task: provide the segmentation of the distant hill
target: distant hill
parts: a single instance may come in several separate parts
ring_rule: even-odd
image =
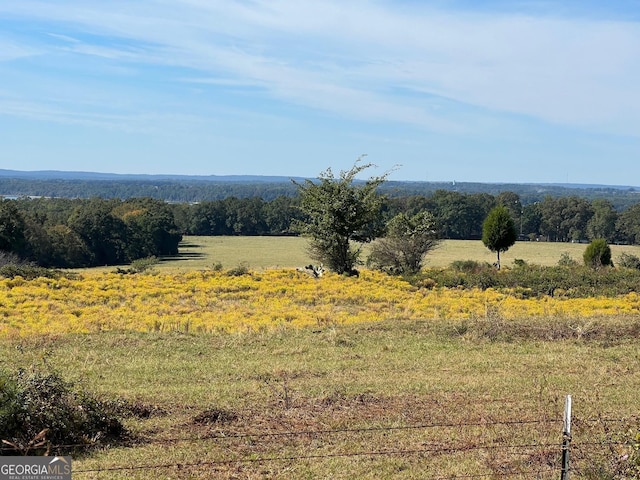
[[[117,181],[167,181],[186,182],[197,181],[219,183],[257,183],[289,182],[292,177],[278,176],[238,175],[228,175],[224,176],[210,175],[203,176],[195,175],[151,174],[124,174],[72,171],[43,170],[41,171],[20,171],[16,170],[0,169],[0,178],[28,179],[33,180],[94,180]]]
[[[24,196],[78,198],[100,197],[115,198],[151,197],[173,202],[197,202],[222,199],[233,196],[240,198],[259,197],[268,201],[280,196],[295,196],[296,188],[291,180],[304,181],[301,177],[244,175],[219,176],[119,174],[90,172],[44,171],[23,171],[0,169],[0,197],[10,198]],[[527,184],[505,183],[388,181],[380,189],[389,196],[429,195],[438,190],[445,190],[468,194],[483,194],[496,195],[505,191],[512,191],[519,195],[523,204],[527,204],[542,200],[546,196],[568,196],[573,195],[590,199],[601,198],[610,200],[617,209],[621,210],[640,201],[640,187],[574,184]]]

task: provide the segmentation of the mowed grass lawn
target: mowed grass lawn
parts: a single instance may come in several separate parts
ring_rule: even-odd
[[[640,320],[637,315],[586,318],[568,313],[560,317],[506,319],[490,316],[460,320],[437,317],[343,324],[321,321],[309,328],[294,329],[283,325],[276,329],[235,333],[135,332],[117,331],[81,334],[46,334],[0,339],[0,368],[50,370],[106,399],[119,399],[136,408],[124,420],[132,435],[126,443],[74,454],[74,479],[316,479],[387,479],[504,478],[557,479],[560,475],[563,406],[567,393],[573,396],[572,478],[608,479],[620,469],[630,451],[627,442],[638,427],[640,380]],[[207,269],[217,264],[230,269],[244,262],[252,269],[291,268],[312,263],[305,252],[305,240],[292,237],[186,237],[177,258],[164,260],[155,268],[162,273]],[[518,243],[502,257],[507,266],[516,258],[540,265],[556,265],[564,251],[578,261],[587,245],[522,242]],[[428,257],[427,266],[446,266],[455,260],[494,261],[494,255],[479,242],[446,241]],[[614,261],[624,251],[639,255],[639,247],[612,246]],[[274,301],[288,291],[274,292]],[[352,279],[344,278],[344,289]]]
[[[300,237],[228,237],[224,236],[208,237],[186,236],[180,246],[180,255],[163,262],[157,267],[161,269],[206,269],[220,263],[224,268],[232,268],[244,263],[252,269],[268,268],[293,268],[310,264],[312,261],[306,251],[308,240]],[[587,245],[575,243],[539,242],[518,242],[506,252],[501,254],[501,259],[504,266],[511,266],[515,259],[522,259],[528,263],[546,266],[557,265],[562,255],[566,254],[578,262],[582,262],[582,256]],[[491,263],[496,262],[496,255],[487,249],[480,240],[445,240],[432,252],[426,256],[425,267],[446,267],[456,260],[472,260]],[[623,252],[640,256],[640,246],[611,245],[614,264]],[[367,257],[368,247],[366,244],[363,248],[363,259]]]

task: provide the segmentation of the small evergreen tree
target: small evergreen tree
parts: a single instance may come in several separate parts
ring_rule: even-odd
[[[497,206],[490,211],[483,224],[483,228],[482,241],[489,250],[497,253],[497,261],[496,266],[500,270],[500,253],[508,250],[515,242],[517,238],[517,234],[514,221],[506,207],[502,206]]]
[[[603,266],[613,266],[611,255],[611,250],[605,239],[594,239],[587,247],[583,255],[585,265],[594,268],[599,268]]]

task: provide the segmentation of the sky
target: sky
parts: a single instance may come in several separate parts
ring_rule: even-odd
[[[49,170],[147,174],[317,176],[330,167],[334,173],[350,169],[361,155],[376,166],[363,172],[364,177],[389,173],[389,180],[512,183],[571,183],[640,186],[640,0],[153,0],[21,0],[0,2],[0,168],[28,171]]]

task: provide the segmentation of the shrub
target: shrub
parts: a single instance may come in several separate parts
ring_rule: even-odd
[[[462,287],[469,288],[479,288],[484,289],[500,285],[499,275],[501,274],[488,263],[483,263],[470,260],[452,262],[449,269],[429,270],[424,274],[432,279],[438,286],[450,288]]]
[[[603,266],[613,266],[611,258],[611,250],[605,239],[594,239],[587,247],[583,255],[584,263],[587,266],[594,268],[599,268]]]
[[[135,272],[140,273],[144,272],[150,269],[157,264],[159,260],[156,256],[150,256],[143,258],[137,259],[131,262],[131,267]]]
[[[468,273],[473,273],[478,272],[483,269],[489,266],[488,264],[479,262],[474,260],[456,260],[449,265],[451,269],[456,271]]]
[[[0,371],[0,439],[15,448],[3,449],[0,453],[12,455],[19,454],[40,454],[50,449],[53,454],[61,453],[62,449],[74,450],[69,446],[90,444],[99,440],[121,438],[126,434],[125,429],[107,402],[103,402],[78,389],[55,374],[45,374],[38,372],[26,372],[21,370],[14,374]],[[40,438],[39,448],[32,449],[34,438]]]
[[[572,258],[568,252],[563,252],[560,257],[559,261],[558,262],[558,266],[565,267],[573,267],[578,265],[578,262],[574,259]]]
[[[18,276],[28,280],[40,277],[58,278],[63,275],[60,271],[41,267],[22,259],[13,253],[9,252],[0,251],[0,277],[11,278]]]
[[[151,269],[154,265],[158,263],[158,257],[153,256],[132,260],[130,267],[126,268],[122,268],[118,267],[115,272],[119,274],[131,274],[142,273],[146,272]]]
[[[634,255],[624,252],[620,257],[618,261],[618,266],[626,268],[635,269],[640,270],[640,258]]]
[[[589,267],[577,266],[570,268],[559,266],[548,267],[533,265],[520,266],[509,270],[496,271],[491,266],[466,262],[455,262],[457,268],[437,269],[427,269],[419,275],[405,278],[418,288],[429,279],[439,287],[450,287],[477,288],[516,289],[522,294],[528,296],[540,296],[561,294],[570,297],[586,297],[598,295],[611,296],[622,295],[632,292],[640,292],[640,269],[593,269]]]
[[[17,265],[25,265],[29,263],[23,260],[17,255],[15,253],[6,251],[0,250],[0,267],[8,265],[16,266]]]
[[[438,246],[437,229],[435,217],[431,213],[424,211],[410,217],[402,213],[395,216],[388,222],[386,236],[373,242],[367,264],[386,272],[393,274],[414,274],[421,271],[425,255]]]
[[[217,272],[221,272],[223,269],[223,264],[220,262],[214,262],[211,266],[212,271]]]
[[[247,275],[249,272],[249,265],[245,262],[241,262],[239,265],[233,268],[228,270],[226,273],[227,276],[240,276]]]

